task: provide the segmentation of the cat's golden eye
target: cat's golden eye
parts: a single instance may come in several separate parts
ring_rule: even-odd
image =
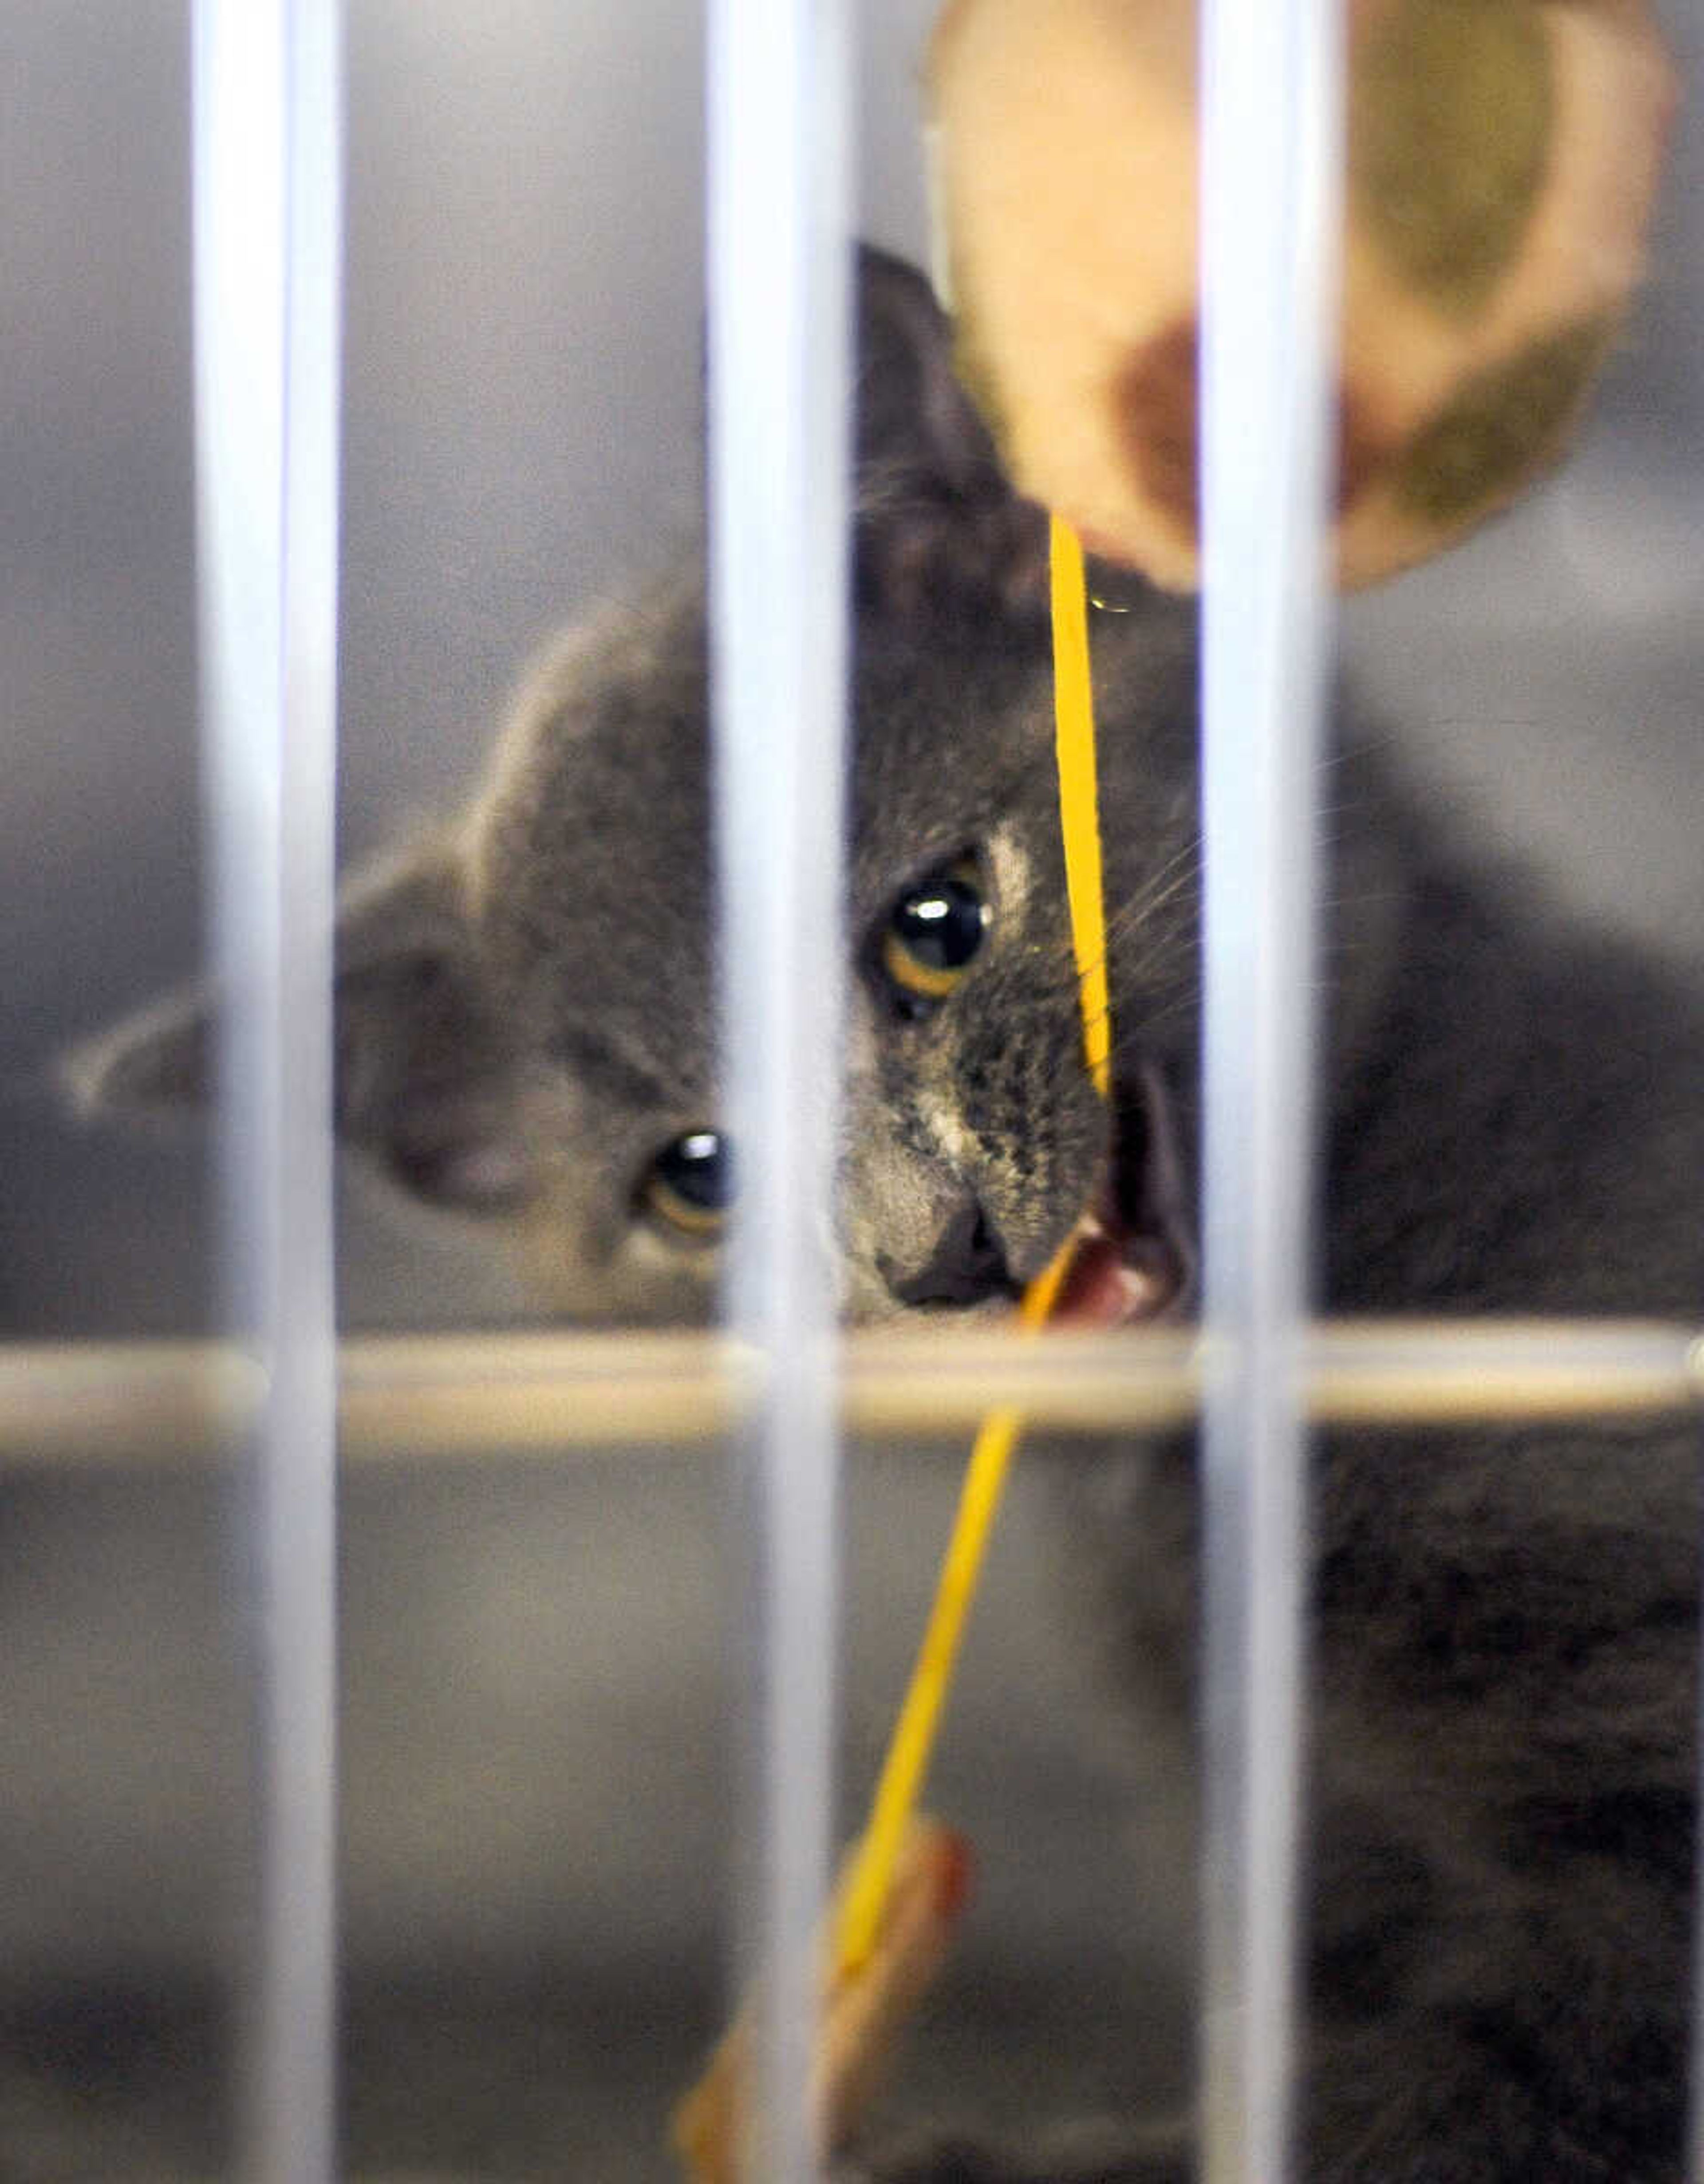
[[[966,856],[934,872],[902,895],[893,907],[882,935],[880,957],[886,974],[902,997],[927,1005],[942,1000],[956,989],[981,946],[992,917],[975,861]]]
[[[732,1157],[727,1139],[718,1132],[703,1129],[688,1132],[670,1142],[655,1156],[642,1181],[639,1197],[644,1210],[666,1228],[696,1240],[710,1240],[720,1234],[733,1195]]]

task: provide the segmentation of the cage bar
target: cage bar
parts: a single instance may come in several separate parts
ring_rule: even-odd
[[[214,880],[213,952],[222,994],[218,1145],[222,1273],[230,1325],[263,1376],[246,1479],[257,1705],[258,1927],[242,2165],[265,2184],[305,2184],[335,2173],[335,1338],[330,1135],[341,209],[341,26],[334,0],[202,0],[194,17],[193,150],[197,488],[204,766]]]
[[[725,1435],[749,1413],[763,1363],[747,1346],[694,1331],[359,1336],[339,1346],[338,1439],[343,1463],[432,1465],[522,1457],[547,1464],[645,1441],[690,1448]],[[1316,1424],[1389,1428],[1630,1421],[1689,1416],[1704,1398],[1704,1342],[1687,1323],[1551,1320],[1319,1322],[1310,1330],[1304,1375],[1307,1416]],[[842,1429],[864,1436],[958,1437],[972,1431],[990,1407],[1019,1409],[1035,1426],[1095,1434],[1174,1427],[1196,1417],[1202,1379],[1201,1344],[1184,1329],[1063,1334],[1021,1346],[997,1328],[944,1346],[933,1331],[867,1330],[846,1338],[839,1384]],[[0,1468],[22,1472],[199,1466],[216,1458],[258,1414],[267,1382],[254,1359],[226,1343],[64,1343],[0,1346]]]
[[[1304,1649],[1302,1334],[1307,1297],[1316,886],[1312,801],[1327,641],[1322,571],[1328,381],[1334,320],[1341,94],[1340,20],[1335,0],[1204,0],[1202,26],[1201,464],[1204,536],[1204,1223],[1208,1370],[1203,1436],[1205,1749],[1202,2062],[1204,2175],[1210,2184],[1283,2184],[1292,2123],[1296,1853]]]
[[[753,1876],[746,1970],[763,1996],[756,2173],[791,2183],[815,2170],[808,2085],[816,2014],[814,1936],[829,1878],[836,1591],[836,1346],[831,1185],[836,1166],[840,951],[848,516],[850,258],[847,132],[850,12],[810,0],[718,0],[708,17],[708,182],[712,657],[728,1106],[740,1173],[727,1306],[731,1326],[756,1348],[766,1368],[746,1444],[757,1558],[747,1618],[757,1701],[759,1871]]]
[[[710,20],[712,592],[729,1056],[729,1122],[743,1160],[729,1313],[735,1342],[623,1337],[623,1356],[573,1338],[353,1345],[335,1348],[328,1144],[336,595],[340,31],[333,0],[198,0],[195,53],[197,391],[203,644],[218,967],[227,995],[220,1146],[232,1344],[147,1352],[0,1353],[0,1460],[251,1442],[262,1694],[262,1931],[251,2169],[269,2181],[329,2177],[335,2167],[333,1461],[339,1403],[354,1453],[467,1454],[741,1430],[761,1538],[751,1635],[762,1700],[761,1898],[755,1951],[768,1999],[766,2172],[791,2180],[813,2168],[805,2092],[813,2014],[812,1938],[829,1863],[837,1429],[956,1432],[993,1401],[1065,1427],[1169,1424],[1204,1410],[1207,1558],[1206,2176],[1279,2184],[1287,2170],[1302,1647],[1302,1427],[1307,1417],[1355,1424],[1626,1416],[1696,1406],[1704,1373],[1693,1331],[1672,1327],[1310,1327],[1306,1320],[1315,902],[1311,793],[1328,636],[1320,576],[1340,128],[1340,24],[1331,0],[1205,0],[1204,30],[1203,437],[1207,877],[1207,1333],[944,1351],[837,1345],[831,1262],[841,821],[845,672],[848,22],[844,10],[774,0],[718,0]],[[1692,2174],[1704,2176],[1696,2053]]]

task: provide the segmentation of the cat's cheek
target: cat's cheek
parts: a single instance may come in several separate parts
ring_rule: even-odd
[[[704,1324],[716,1317],[719,1255],[712,1245],[673,1243],[624,1206],[595,1208],[566,1172],[539,1191],[511,1228],[511,1246],[521,1279],[541,1311],[553,1319],[581,1325]]]

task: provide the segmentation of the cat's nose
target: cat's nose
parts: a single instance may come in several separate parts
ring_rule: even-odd
[[[938,1237],[927,1263],[915,1274],[897,1280],[889,1274],[889,1287],[897,1301],[908,1305],[970,1305],[997,1293],[1016,1293],[1003,1243],[979,1203],[973,1200],[956,1214]]]

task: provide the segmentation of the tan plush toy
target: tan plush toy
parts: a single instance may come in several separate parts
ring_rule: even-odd
[[[1437,552],[1509,500],[1562,452],[1637,282],[1675,86],[1642,0],[1347,0],[1349,70],[1336,548],[1341,582],[1362,585]],[[1074,523],[1087,547],[1181,590],[1198,582],[1196,457],[1197,15],[1194,0],[948,0],[935,36],[929,68],[938,190],[962,370],[1020,488]]]
[[[913,1819],[902,1846],[871,1954],[855,1974],[835,1966],[831,1939],[825,1942],[819,2035],[811,2094],[821,2156],[825,2159],[846,2139],[913,2011],[941,1968],[964,1906],[969,1882],[969,1851],[963,1836],[925,1815]],[[673,2147],[690,2184],[742,2184],[758,2126],[753,2109],[753,2028],[749,2011],[742,2014],[712,2056],[703,2075],[678,2107],[672,2126]],[[828,1921],[830,1938],[838,1918]]]

